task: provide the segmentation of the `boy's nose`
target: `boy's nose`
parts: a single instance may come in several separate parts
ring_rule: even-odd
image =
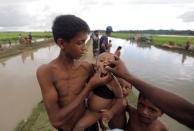
[[[147,108],[143,108],[142,111],[142,112],[144,115],[148,115],[149,113],[149,112]]]
[[[87,51],[86,45],[84,44],[82,48],[83,51]]]

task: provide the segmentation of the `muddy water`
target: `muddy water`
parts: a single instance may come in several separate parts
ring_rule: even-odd
[[[0,117],[0,131],[8,131],[13,130],[19,121],[27,118],[30,114],[32,110],[37,104],[41,99],[41,95],[39,87],[36,78],[35,73],[38,66],[49,61],[58,55],[59,50],[56,46],[52,46],[32,51],[29,51],[17,56],[6,59],[1,59],[0,62]],[[117,46],[121,45],[123,47],[121,53],[121,57],[125,62],[130,72],[143,79],[164,89],[174,92],[183,97],[191,102],[194,102],[194,58],[186,55],[171,52],[163,50],[150,46],[146,47],[135,43],[131,43],[127,41],[119,39],[112,39],[112,45],[111,52],[114,52]],[[191,131],[191,130],[168,117],[164,116],[162,119],[167,125],[171,131]]]
[[[20,55],[15,56],[8,59],[1,59],[0,62],[0,117],[0,131],[10,131],[14,129],[19,121],[24,120],[29,116],[32,110],[37,104],[41,99],[41,93],[35,75],[37,67],[41,64],[46,63],[52,59],[57,56],[58,52],[57,53],[58,48],[56,46],[52,47],[49,47],[23,53]]]

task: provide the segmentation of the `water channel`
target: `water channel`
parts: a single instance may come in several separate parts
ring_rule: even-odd
[[[0,84],[1,82],[0,91],[0,112],[0,131],[10,131],[14,129],[18,122],[22,120],[27,118],[30,114],[32,110],[41,99],[41,93],[36,78],[35,73],[38,66],[44,63],[47,63],[57,56],[59,50],[57,46],[52,46],[30,51],[28,51],[19,55],[6,59],[0,59]],[[114,52],[119,45],[123,47],[121,53],[121,57],[126,64],[130,72],[143,79],[164,89],[168,90],[177,94],[191,102],[194,102],[194,58],[186,55],[160,49],[153,46],[143,46],[139,44],[124,40],[111,38],[112,40],[112,45],[111,52]],[[192,130],[182,125],[168,117],[164,115],[162,119],[167,126],[172,131],[190,131]]]

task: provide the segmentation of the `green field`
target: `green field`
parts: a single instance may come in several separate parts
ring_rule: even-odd
[[[153,42],[154,40],[154,44],[161,45],[166,44],[164,43],[172,42],[179,46],[185,45],[185,44],[189,39],[193,45],[194,43],[194,37],[191,37],[187,36],[189,37],[183,36],[161,36],[153,35],[152,37],[151,35]]]
[[[114,32],[116,33],[112,33],[112,37],[116,38],[129,39],[130,33],[118,33]]]
[[[27,37],[29,34],[29,32],[0,32],[0,39],[1,41],[12,40],[17,40],[19,38],[19,34],[21,34],[22,37]],[[32,37],[35,38],[50,38],[52,35],[52,33],[50,32],[31,32]]]
[[[170,35],[166,36],[158,35],[142,34],[141,35],[141,36],[146,37],[150,39],[151,38],[153,42],[153,44],[160,45],[166,44],[166,43],[170,42],[174,43],[179,46],[185,45],[185,44],[189,39],[194,46],[194,36],[178,36]],[[134,36],[135,38],[136,34],[124,33],[120,33],[114,32],[113,34],[112,32],[112,37],[119,38],[128,39],[131,37],[129,36]]]

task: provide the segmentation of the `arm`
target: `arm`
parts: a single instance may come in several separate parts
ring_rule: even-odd
[[[68,119],[69,121],[69,114],[75,110],[84,100],[87,96],[90,91],[91,91],[95,84],[99,84],[103,83],[108,79],[106,78],[101,78],[98,76],[97,75],[93,76],[89,83],[85,85],[85,88],[83,88],[82,92],[70,103],[62,108],[59,106],[58,101],[58,94],[55,87],[53,86],[52,79],[52,74],[50,71],[48,66],[44,65],[45,66],[41,66],[37,71],[37,77],[39,84],[40,85],[43,98],[43,101],[47,112],[50,120],[52,124],[55,128],[60,128]]]
[[[112,87],[112,90],[116,98],[116,100],[110,110],[113,114],[114,115],[115,114],[122,109],[123,101],[123,94],[121,86],[118,80],[115,76],[113,76],[114,78],[113,77],[114,81],[113,80],[114,84]]]
[[[194,129],[194,104],[193,104],[178,96],[174,94],[147,83],[142,80],[139,79],[132,75],[127,72],[123,72],[117,69],[116,70],[112,68],[108,67],[106,69],[112,72],[118,76],[124,79],[129,82],[145,96],[154,104],[157,106],[165,113],[181,123],[193,129]],[[114,61],[115,62],[111,62],[117,67],[114,68],[121,68],[123,65],[125,69],[126,68],[123,63]]]
[[[123,95],[122,91],[121,86],[118,82],[117,78],[115,76],[114,81],[111,81],[110,85],[111,85],[113,93],[114,93],[115,97],[115,99],[114,99],[112,107],[109,109],[105,109],[101,110],[102,114],[102,118],[108,121],[112,119],[112,117],[117,113],[121,111],[119,110],[122,110],[124,105],[123,104]]]

